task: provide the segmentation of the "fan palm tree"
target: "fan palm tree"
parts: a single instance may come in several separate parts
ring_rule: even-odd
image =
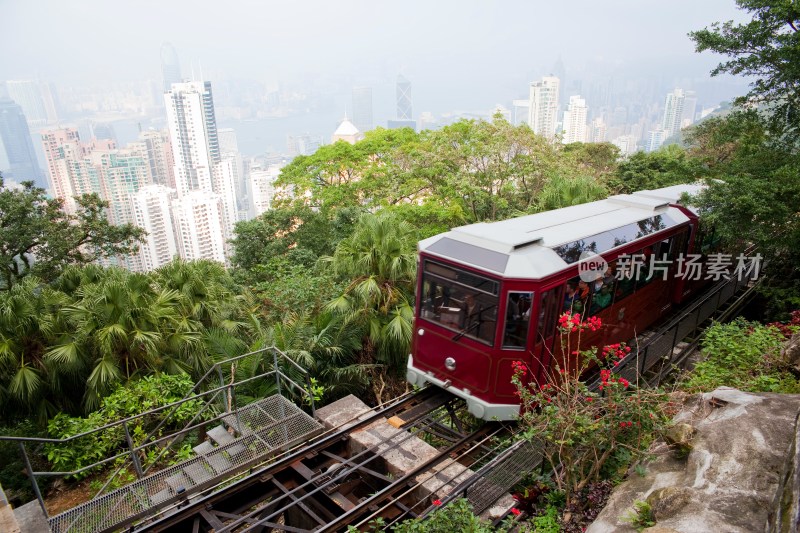
[[[60,409],[71,410],[75,407],[71,402],[72,392],[80,386],[79,373],[85,362],[79,359],[74,359],[61,366],[51,365],[44,355],[57,327],[58,316],[55,311],[69,300],[66,295],[41,284],[40,280],[33,277],[26,277],[7,291],[0,293],[0,403],[8,415],[13,413],[25,415],[33,413],[41,422]]]
[[[116,385],[136,375],[162,369],[165,355],[169,356],[169,336],[179,330],[178,293],[170,290],[154,290],[149,276],[114,268],[105,269],[99,278],[93,268],[85,270],[86,276],[81,280],[71,271],[62,283],[75,283],[74,296],[76,300],[61,311],[67,329],[61,332],[59,341],[45,355],[54,364],[69,364],[80,358],[89,360],[91,369],[86,379],[85,405],[89,410],[99,406],[100,399]],[[168,371],[176,372],[185,371],[185,365],[171,365]],[[174,358],[167,361],[174,363]]]
[[[365,215],[360,218],[352,235],[339,243],[332,257],[323,258],[324,262],[330,264],[335,274],[343,278],[351,280],[344,293],[327,305],[326,309],[363,328],[364,340],[363,351],[395,373],[404,366],[411,340],[413,311],[412,302],[414,281],[416,273],[416,232],[409,224],[387,210],[374,214]]]

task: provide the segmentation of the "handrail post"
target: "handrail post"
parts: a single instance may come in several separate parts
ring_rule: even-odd
[[[45,517],[49,516],[40,490],[35,475],[24,445],[24,441],[18,441],[19,446],[22,453],[26,468],[27,473],[32,485],[35,494],[39,502]]]
[[[273,358],[273,371],[275,372],[276,382],[276,387],[278,395],[282,396],[280,381],[280,374],[278,369],[277,352],[277,348],[273,346],[271,350]]]
[[[123,427],[125,435],[129,448],[131,457],[137,476],[140,480],[144,474],[138,457],[136,453],[135,447],[128,428],[127,422],[123,422]]]
[[[312,418],[316,418],[315,409],[315,403],[313,387],[312,386],[310,374],[306,373],[305,377],[306,385],[307,390],[306,391],[310,400],[311,414]]]

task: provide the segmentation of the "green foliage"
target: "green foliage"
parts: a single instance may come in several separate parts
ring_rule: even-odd
[[[48,434],[50,438],[64,439],[103,427],[116,421],[175,402],[183,398],[194,385],[191,379],[185,375],[176,376],[160,374],[141,378],[119,387],[102,401],[100,409],[91,413],[86,417],[72,417],[60,412],[48,422]],[[68,472],[78,470],[123,451],[127,447],[123,426],[117,425],[69,441],[63,444],[45,444],[45,453],[55,470]],[[147,433],[161,422],[166,422],[154,439],[165,431],[191,419],[202,407],[202,400],[193,400],[182,404],[174,410],[166,409],[128,423],[128,430],[136,446],[146,443]],[[70,477],[81,480],[92,472],[88,470]]]
[[[63,200],[47,198],[45,190],[35,187],[32,182],[25,182],[20,189],[6,188],[0,176],[0,274],[0,288],[7,290],[24,277],[34,275],[46,281],[54,280],[65,266],[87,264],[97,259],[129,254],[136,250],[139,242],[144,237],[144,231],[130,224],[117,226],[109,224],[104,211],[108,204],[95,195],[86,195],[76,198],[76,212],[70,215],[63,209]]]
[[[522,362],[513,362],[514,372],[512,380],[521,399],[520,438],[533,440],[541,444],[545,458],[551,470],[557,473],[555,481],[559,490],[564,491],[567,505],[574,505],[581,492],[590,482],[598,480],[604,471],[618,470],[623,460],[633,460],[644,453],[652,438],[664,425],[667,419],[663,409],[665,402],[662,391],[641,388],[613,374],[614,362],[626,356],[631,350],[623,344],[614,344],[604,347],[601,356],[596,348],[578,352],[582,332],[586,330],[594,331],[602,325],[595,316],[581,322],[580,315],[565,313],[560,317],[561,346],[553,356],[552,374],[542,386],[529,381],[527,366]],[[581,379],[589,369],[600,367],[599,393],[590,391],[586,383]]]
[[[10,441],[0,441],[0,480],[7,499],[16,507],[19,503],[23,503],[31,500],[35,497],[29,480],[26,474],[26,467],[18,443]],[[0,435],[18,437],[45,437],[44,432],[30,421],[24,421],[12,426],[0,426]],[[45,470],[47,466],[39,454],[33,453],[28,449],[29,458],[32,462],[35,470]],[[44,478],[39,480],[41,489],[47,489],[41,486],[42,483],[47,484],[48,480]]]
[[[716,323],[706,330],[702,347],[704,359],[696,364],[692,372],[685,377],[682,387],[689,391],[709,391],[721,386],[728,386],[751,392],[769,392],[796,393],[800,392],[800,383],[794,375],[787,371],[785,363],[781,357],[780,350],[784,337],[776,328],[765,326],[739,318],[729,324]]]
[[[254,220],[237,223],[233,243],[234,251],[231,261],[238,277],[250,284],[275,281],[279,276],[275,274],[270,266],[273,260],[281,258],[290,264],[308,268],[312,267],[318,258],[332,253],[338,241],[351,233],[353,225],[362,211],[358,208],[346,209],[341,206],[331,210],[317,211],[302,205],[290,205],[285,207],[268,210]]]
[[[346,283],[336,280],[329,270],[312,268],[295,262],[288,256],[277,256],[272,258],[264,265],[259,265],[259,269],[263,268],[269,275],[269,281],[262,281],[254,285],[253,290],[261,301],[262,309],[270,321],[278,320],[289,313],[306,310],[312,313],[319,313],[325,304],[343,291]]]
[[[334,275],[351,281],[343,293],[327,305],[327,310],[349,323],[353,322],[363,329],[366,345],[364,349],[367,353],[374,353],[375,360],[396,372],[404,367],[411,339],[412,304],[416,266],[416,236],[413,227],[388,211],[382,211],[374,215],[364,215],[359,221],[352,235],[339,243],[333,256],[322,260],[329,264]]]
[[[431,234],[439,222],[474,222],[506,218],[515,214],[545,209],[538,199],[548,182],[557,178],[580,190],[582,194],[570,194],[571,201],[557,205],[573,205],[577,198],[593,200],[605,194],[603,183],[616,166],[617,149],[609,144],[579,144],[563,147],[535,134],[526,126],[514,126],[498,115],[490,121],[462,120],[438,130],[416,133],[410,130],[376,130],[367,133],[366,139],[355,144],[339,143],[320,148],[313,155],[298,157],[283,169],[276,185],[293,193],[278,203],[283,207],[294,206],[296,210],[316,208],[323,212],[359,207],[371,210],[388,207],[403,209],[407,206],[427,206],[422,210],[411,209],[424,223],[418,226],[422,234]]]
[[[452,533],[456,532],[487,533],[494,531],[490,523],[484,521],[477,517],[468,501],[464,499],[458,499],[443,508],[435,510],[426,520],[417,519],[403,522],[391,529],[394,533]]]
[[[631,524],[637,531],[641,531],[646,528],[657,525],[649,503],[638,500],[634,502],[634,509],[624,516],[623,520]]]
[[[534,527],[533,532],[536,533],[558,533],[561,531],[560,520],[560,509],[552,505],[548,505],[543,513],[533,518],[532,522]]]
[[[694,182],[703,175],[704,169],[699,161],[690,157],[686,150],[677,145],[668,145],[658,150],[648,153],[640,151],[635,153],[620,163],[615,175],[609,179],[609,187],[619,193],[630,193],[638,191]]]
[[[752,21],[736,25],[733,21],[713,23],[710,28],[690,33],[698,52],[711,51],[732,58],[721,63],[712,71],[712,75],[727,73],[755,78],[747,95],[739,99],[739,104],[748,101],[763,102],[771,107],[771,123],[777,130],[789,133],[800,127],[800,71],[797,67],[800,62],[800,7],[795,1],[783,0],[736,0],[737,6],[752,15]]]

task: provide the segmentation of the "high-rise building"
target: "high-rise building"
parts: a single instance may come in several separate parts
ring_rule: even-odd
[[[174,83],[178,83],[182,82],[180,65],[178,57],[174,47],[168,42],[164,42],[161,46],[160,52],[161,60],[161,67],[164,93],[169,91]]]
[[[686,91],[681,122],[681,128],[687,127],[694,123],[695,119],[697,104],[697,97],[695,91]]]
[[[174,83],[170,90],[164,95],[165,99],[168,125],[173,149],[175,169],[174,173],[178,194],[182,196],[191,191],[213,191],[212,182],[212,175],[214,164],[220,161],[219,144],[214,113],[213,97],[210,82],[192,82]]]
[[[530,83],[530,90],[528,116],[528,123],[534,132],[549,138],[553,138],[556,132],[558,108],[559,104],[559,92],[560,82],[558,78],[553,76],[548,76],[539,81]]]
[[[178,253],[173,226],[171,202],[176,196],[175,190],[161,185],[149,185],[142,188],[130,197],[130,208],[133,214],[133,222],[147,232],[144,243],[140,245],[138,257],[139,269],[143,271],[153,270],[171,261]]]
[[[98,169],[101,190],[100,196],[108,202],[107,217],[111,224],[120,225],[134,221],[129,198],[143,187],[152,184],[149,164],[144,154],[137,150],[125,149],[109,149],[105,150],[93,150],[87,153],[87,157],[93,166]]]
[[[649,130],[646,143],[645,150],[648,152],[652,152],[656,150],[661,147],[664,143],[667,137],[667,133],[665,129]]]
[[[152,182],[172,189],[176,189],[174,173],[174,162],[172,148],[169,133],[165,130],[146,130],[139,133],[138,140],[128,145],[130,149],[139,151],[147,161],[150,166],[150,171]]]
[[[635,153],[638,148],[636,141],[632,135],[624,135],[617,137],[611,141],[614,145],[618,147],[620,151],[620,155],[627,156]]]
[[[682,126],[684,103],[686,97],[684,91],[677,87],[672,93],[667,94],[665,101],[665,109],[662,121],[661,128],[664,132],[665,139],[677,134],[680,130]]]
[[[44,152],[47,163],[52,196],[63,199],[65,210],[70,213],[75,211],[76,205],[73,197],[86,193],[101,193],[99,177],[96,171],[85,159],[86,149],[85,145],[81,142],[77,129],[71,128],[64,128],[56,130],[44,131],[41,135]]]
[[[597,117],[592,120],[589,131],[589,142],[598,143],[606,141],[608,129],[602,117]]]
[[[226,239],[223,233],[223,204],[219,195],[203,191],[195,190],[184,194],[172,203],[171,207],[174,232],[179,256],[186,260],[206,259],[226,263]]]
[[[396,86],[397,116],[397,120],[413,120],[413,116],[411,92],[412,85],[410,81],[401,74],[399,74],[397,79]]]
[[[323,138],[318,136],[312,136],[308,133],[300,135],[287,135],[287,146],[288,152],[291,156],[304,155],[309,155],[315,152],[319,147],[323,145]]]
[[[270,209],[275,195],[275,189],[274,184],[280,173],[281,165],[271,165],[265,169],[259,167],[255,167],[251,169],[249,176],[251,195],[251,217],[256,217]]]
[[[13,101],[9,99],[0,98],[0,137],[4,146],[9,166],[4,172],[5,177],[19,182],[26,181],[33,181],[38,187],[48,189],[47,181],[38,164],[28,125],[22,108]]]
[[[41,84],[35,80],[7,80],[6,87],[9,97],[21,106],[30,127],[33,128],[44,126],[48,123],[48,118],[47,109],[42,94]]]
[[[373,103],[372,88],[362,86],[352,88],[353,124],[362,132],[370,131],[373,127]]]
[[[223,161],[216,124],[211,82],[192,82],[173,83],[171,88],[165,95],[167,117],[174,157],[174,171],[178,200],[173,205],[173,218],[180,256],[185,259],[197,259],[202,258],[220,261],[225,261],[227,243],[238,216],[236,197],[237,166],[229,156]],[[201,224],[193,229],[192,224]]]
[[[567,111],[564,112],[563,127],[563,137],[562,142],[565,144],[587,141],[587,121],[588,109],[586,105],[586,101],[578,95],[575,95],[570,97]]]

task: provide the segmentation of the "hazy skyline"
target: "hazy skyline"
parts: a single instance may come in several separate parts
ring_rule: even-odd
[[[655,2],[635,0],[580,1],[542,5],[535,2],[405,2],[400,4],[360,1],[284,3],[249,1],[137,2],[1,0],[0,19],[4,21],[0,39],[6,52],[0,60],[0,79],[37,78],[65,85],[150,79],[160,80],[160,45],[171,41],[179,55],[184,77],[190,77],[192,63],[198,77],[201,63],[206,80],[249,79],[289,83],[331,79],[359,84],[381,83],[403,72],[414,84],[414,110],[440,112],[447,101],[452,108],[483,109],[526,93],[528,82],[549,72],[560,57],[570,78],[617,77],[637,78],[702,80],[720,59],[709,54],[695,54],[687,33],[717,21],[745,19],[732,0]],[[741,80],[720,80],[722,84],[743,85]]]

